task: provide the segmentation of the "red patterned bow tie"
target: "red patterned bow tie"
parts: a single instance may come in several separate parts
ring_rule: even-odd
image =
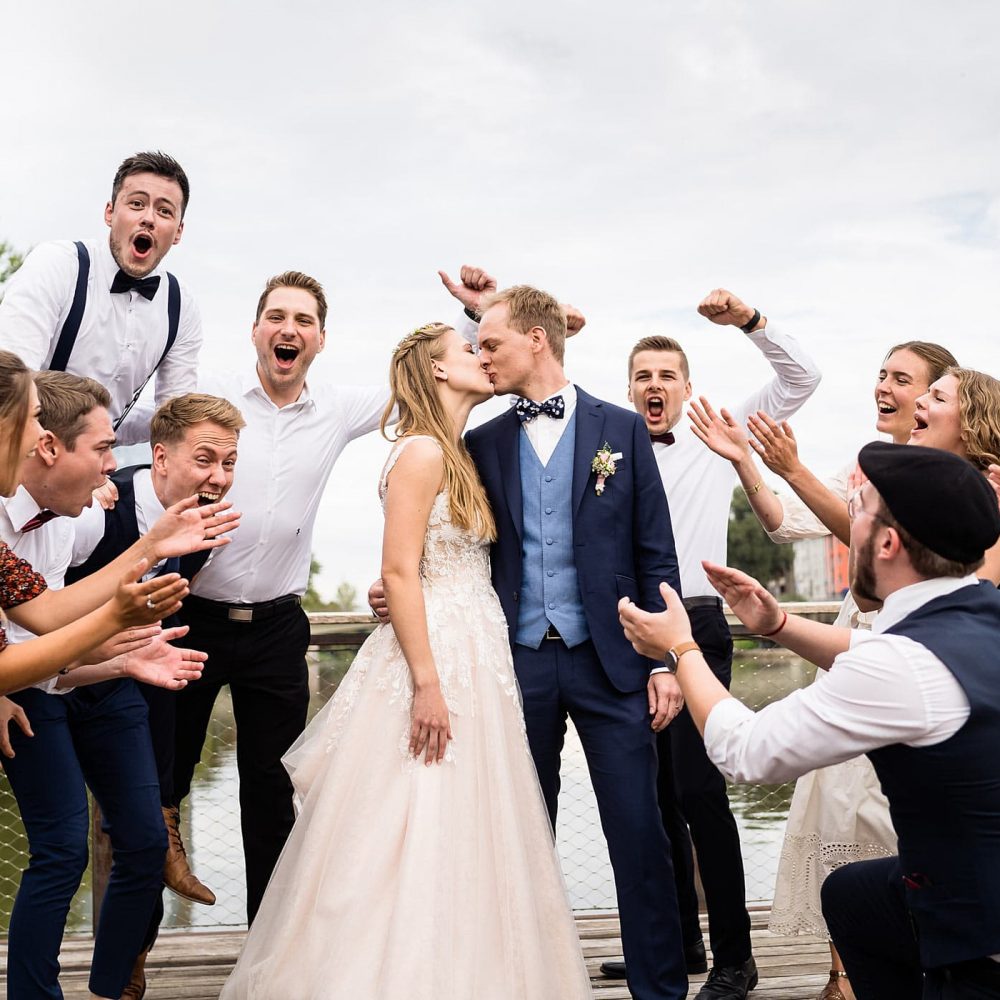
[[[42,510],[22,526],[20,530],[22,534],[33,531],[59,516],[56,512],[48,509]]]
[[[655,443],[659,442],[669,446],[675,443],[675,437],[672,432],[669,431],[662,434],[650,434],[650,438],[651,442]]]

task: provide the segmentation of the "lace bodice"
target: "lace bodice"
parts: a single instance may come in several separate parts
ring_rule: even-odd
[[[468,592],[471,586],[485,586],[490,588],[489,542],[474,532],[452,524],[447,491],[441,491],[436,497],[429,516],[420,566],[420,577],[428,584]],[[401,438],[390,454],[379,481],[379,497],[384,509],[388,486],[388,477],[404,448],[419,436]]]

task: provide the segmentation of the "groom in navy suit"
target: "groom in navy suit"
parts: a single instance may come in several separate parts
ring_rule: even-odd
[[[667,504],[645,425],[635,413],[596,399],[568,382],[562,367],[567,322],[556,299],[529,286],[518,286],[484,299],[478,336],[481,361],[499,394],[513,393],[521,398],[507,412],[469,433],[466,438],[495,514],[498,536],[492,552],[492,580],[507,618],[530,746],[553,825],[556,819],[560,757],[568,716],[573,720],[586,755],[614,871],[630,990],[637,1000],[683,1000],[687,982],[670,849],[657,808],[655,734],[675,716],[682,704],[676,680],[659,662],[640,657],[623,637],[616,604],[625,595],[647,610],[662,608],[659,581],[680,585]]]

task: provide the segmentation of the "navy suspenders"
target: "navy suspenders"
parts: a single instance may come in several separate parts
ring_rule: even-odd
[[[65,371],[77,337],[85,308],[90,267],[90,257],[84,243],[75,241],[78,259],[78,274],[72,304],[66,320],[59,334],[55,351],[48,366],[49,370]],[[168,335],[164,350],[153,368],[137,389],[113,425],[116,430],[121,425],[175,342],[179,327],[181,299],[179,284],[175,276],[168,272]]]

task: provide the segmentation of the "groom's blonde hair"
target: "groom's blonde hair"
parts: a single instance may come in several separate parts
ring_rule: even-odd
[[[527,285],[516,285],[498,292],[484,299],[480,306],[481,315],[494,306],[506,304],[508,308],[507,326],[525,335],[535,327],[545,330],[547,343],[556,360],[561,364],[564,360],[567,325],[565,315],[557,299],[549,293]]]
[[[431,323],[417,329],[403,338],[394,351],[390,365],[390,399],[380,423],[382,435],[390,441],[408,435],[427,435],[437,441],[443,452],[446,486],[452,522],[491,541],[496,537],[495,521],[474,463],[463,441],[455,442],[453,423],[437,392],[437,381],[433,374],[433,363],[445,353],[444,333],[453,332],[453,327],[439,323]],[[394,428],[394,439],[385,430],[398,406],[398,421]]]

